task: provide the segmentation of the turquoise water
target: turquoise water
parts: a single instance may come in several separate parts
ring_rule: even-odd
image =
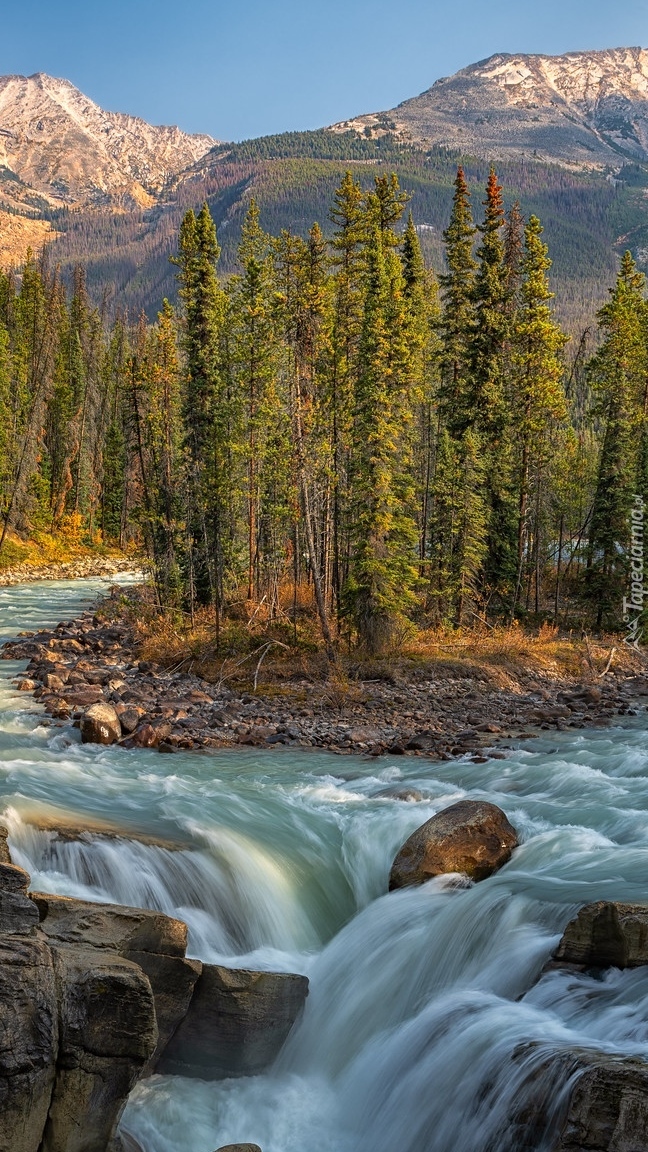
[[[609,972],[604,980],[553,972],[535,982],[569,918],[582,903],[599,898],[645,901],[648,870],[648,735],[641,721],[631,728],[561,733],[482,764],[401,758],[372,760],[294,749],[165,755],[153,752],[82,746],[74,729],[44,727],[9,681],[23,665],[0,663],[0,808],[10,828],[13,856],[32,873],[35,888],[158,908],[188,921],[191,953],[204,960],[305,972],[312,982],[307,1011],[268,1075],[218,1084],[155,1076],[136,1088],[123,1122],[149,1152],[208,1152],[230,1142],[254,1141],[269,1152],[506,1152],[508,1113],[547,1054],[577,1046],[648,1056],[648,972]],[[522,844],[506,867],[481,885],[460,889],[446,879],[386,895],[392,856],[410,832],[435,812],[462,797],[486,798],[502,806],[521,836]],[[0,589],[0,637],[72,617],[104,583],[89,581]],[[123,831],[120,839],[59,843],[25,819],[35,812],[104,818]],[[562,1087],[549,1072],[533,1089],[546,1091],[548,1127]],[[424,800],[410,804],[378,794],[405,785],[421,791]],[[142,844],[128,837],[131,829],[173,842],[174,848]]]

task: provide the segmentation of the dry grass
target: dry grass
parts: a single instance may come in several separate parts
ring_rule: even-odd
[[[405,654],[420,667],[434,667],[449,661],[458,666],[487,674],[490,680],[503,687],[512,687],[514,682],[528,676],[564,681],[599,678],[610,668],[630,673],[642,667],[641,658],[615,636],[605,636],[594,640],[584,635],[561,632],[555,625],[543,623],[538,630],[529,631],[516,624],[496,627],[478,625],[473,629],[439,629],[422,632],[408,646]]]
[[[186,613],[161,614],[139,602],[132,614],[138,630],[140,657],[168,668],[195,672],[207,680],[270,696],[296,698],[297,682],[309,682],[326,694],[331,707],[343,706],[362,694],[361,682],[374,680],[399,683],[425,678],[474,677],[497,687],[518,690],[531,681],[595,681],[611,670],[632,673],[643,667],[641,658],[614,636],[591,639],[581,633],[562,632],[547,622],[533,631],[517,625],[492,627],[479,622],[471,629],[438,628],[410,633],[398,649],[379,659],[363,659],[359,652],[340,652],[337,668],[331,669],[323,652],[310,589],[299,588],[293,601],[293,588],[284,589],[273,608],[267,602],[235,604],[233,612],[221,626],[218,647],[213,610],[198,612],[192,626]]]

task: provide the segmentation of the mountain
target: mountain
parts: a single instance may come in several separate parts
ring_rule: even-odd
[[[427,261],[440,271],[443,264],[443,232],[449,216],[457,163],[463,163],[472,191],[475,217],[479,219],[489,162],[495,158],[507,205],[517,198],[525,215],[536,213],[542,221],[553,261],[552,282],[560,318],[574,334],[588,325],[614,279],[620,250],[631,248],[641,267],[648,271],[648,162],[648,122],[641,92],[648,91],[648,53],[636,48],[555,57],[499,56],[466,69],[389,113],[377,113],[317,131],[288,133],[235,143],[216,143],[206,136],[189,136],[174,128],[155,128],[133,117],[104,112],[67,82],[44,76],[0,77],[0,266],[22,260],[26,248],[48,241],[52,258],[68,276],[75,263],[84,263],[94,297],[136,315],[142,308],[153,318],[165,296],[173,301],[177,287],[169,258],[175,251],[182,214],[207,200],[217,226],[222,252],[219,269],[226,274],[236,269],[241,226],[252,195],[259,202],[262,226],[275,235],[284,227],[304,236],[315,219],[330,234],[329,212],[333,194],[347,168],[368,189],[377,173],[395,171],[412,198],[411,206]]]
[[[175,127],[155,127],[134,116],[104,111],[67,81],[39,73],[31,76],[6,76],[0,78],[0,163],[52,203],[79,206],[91,204],[116,204],[150,206],[170,177],[189,166],[212,147],[216,141],[205,135],[190,135]]]
[[[648,161],[648,51],[638,47],[570,53],[559,56],[512,54],[498,54],[435,82],[430,89],[388,111],[360,116],[332,126],[332,132],[355,132],[369,138],[386,134],[426,149],[434,145],[493,158],[531,158],[583,168],[618,169],[625,161]]]
[[[39,244],[56,232],[47,217],[60,208],[82,209],[100,206],[124,210],[154,206],[170,179],[204,155],[216,142],[208,135],[190,135],[175,127],[155,127],[134,116],[104,111],[69,82],[40,73],[27,77],[14,75],[0,77],[0,256],[20,257],[26,244]]]

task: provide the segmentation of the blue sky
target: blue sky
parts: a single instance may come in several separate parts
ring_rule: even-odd
[[[0,73],[46,72],[67,78],[107,109],[135,113],[154,123],[177,123],[187,131],[204,131],[222,139],[238,139],[285,130],[313,128],[366,111],[383,110],[427,88],[438,78],[498,51],[561,53],[570,50],[648,44],[648,0],[498,0],[327,0],[184,0],[22,0],[19,5],[3,0],[0,36]]]

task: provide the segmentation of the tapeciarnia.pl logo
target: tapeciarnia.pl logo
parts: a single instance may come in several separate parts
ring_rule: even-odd
[[[623,596],[623,620],[626,625],[626,634],[623,641],[637,650],[643,633],[640,627],[640,621],[644,606],[644,598],[647,594],[644,584],[644,516],[645,504],[642,496],[635,494],[630,516],[631,522],[630,569],[631,580],[630,595]]]

